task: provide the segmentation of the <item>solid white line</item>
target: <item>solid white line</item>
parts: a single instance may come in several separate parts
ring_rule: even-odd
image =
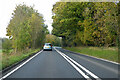
[[[13,73],[20,68],[31,60],[35,57],[40,53],[44,50],[42,50],[36,54],[35,55],[31,57],[26,61],[16,68],[1,78],[0,79],[1,80],[7,77]]]
[[[82,53],[80,54],[90,57],[103,61],[115,64],[120,65],[119,63],[112,61],[101,58],[99,58],[94,56],[86,55]],[[81,53],[76,53],[79,54]],[[64,50],[66,50],[65,48]],[[69,51],[68,49],[67,51]]]
[[[89,77],[83,72],[74,64],[62,54],[63,53],[59,51],[55,48],[54,48],[60,55],[72,65],[80,74],[88,80],[93,80]]]
[[[94,78],[98,80],[102,80],[100,78],[91,72],[81,65],[74,60],[69,57],[63,53],[59,51],[57,52],[59,52],[67,58],[69,59],[78,66],[85,71]],[[57,50],[57,49],[56,48],[56,50]]]
[[[85,71],[94,78],[98,80],[102,80],[100,78],[91,72],[81,65],[74,60],[67,56],[68,55],[62,54],[64,55],[74,63],[78,66]]]

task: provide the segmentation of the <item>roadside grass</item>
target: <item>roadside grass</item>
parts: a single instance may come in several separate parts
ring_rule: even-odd
[[[105,47],[64,47],[65,49],[75,52],[88,55],[93,56],[100,58],[106,59],[112,61],[120,63],[120,61],[118,59],[118,48],[116,47],[107,47],[109,48]]]
[[[2,49],[0,49],[0,71],[2,68]]]
[[[0,49],[0,53],[2,53],[2,49]]]
[[[9,54],[2,54],[2,68],[0,68],[0,70],[5,68],[20,61],[26,58],[32,54],[37,52],[41,50],[39,49],[29,49],[28,51],[24,52],[13,53],[13,52]]]

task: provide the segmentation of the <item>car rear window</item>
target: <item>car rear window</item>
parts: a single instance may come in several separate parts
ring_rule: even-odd
[[[47,46],[51,46],[51,44],[44,44]]]

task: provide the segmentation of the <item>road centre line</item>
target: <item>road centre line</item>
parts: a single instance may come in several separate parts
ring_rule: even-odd
[[[74,60],[69,57],[63,53],[56,49],[55,50],[63,56],[69,59],[70,61],[71,59],[71,63],[72,62],[78,66],[83,70],[89,74],[90,75],[97,80],[101,80],[101,79],[88,70],[84,67],[78,63]],[[67,59],[67,61],[68,61],[68,60]]]
[[[63,54],[64,55],[74,63],[86,72],[94,78],[98,80],[102,80],[101,79],[88,70],[84,67],[69,57],[67,55]]]
[[[86,75],[85,74],[84,72],[83,72],[74,64],[68,59],[59,51],[55,48],[54,48],[60,55],[72,65],[80,74],[88,80],[92,80],[93,79],[89,79],[91,78]]]
[[[10,72],[6,74],[6,75],[1,78],[0,79],[1,80],[5,79],[6,78],[16,71],[27,63],[39,54],[44,50],[42,50],[36,54],[28,59],[28,60],[23,63],[14,69]]]

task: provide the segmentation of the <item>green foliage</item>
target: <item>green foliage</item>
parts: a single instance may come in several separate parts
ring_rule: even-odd
[[[45,29],[45,33],[48,34],[50,34],[49,30],[47,29],[48,27],[48,25],[44,25]]]
[[[37,49],[30,49],[26,51],[26,54],[23,53],[25,52],[18,54],[7,54],[9,55],[3,54],[2,57],[2,68],[0,64],[0,70],[12,65],[28,57],[34,53],[38,52],[40,49],[39,48]]]
[[[2,38],[0,38],[0,49],[2,49]]]
[[[4,40],[2,42],[2,49],[4,53],[10,53],[8,52],[12,49],[12,45],[11,40],[7,39],[8,38],[4,38]]]
[[[46,37],[45,43],[46,41],[46,43],[50,43],[55,46],[62,46],[61,43],[62,43],[60,38],[53,35],[47,34]]]
[[[101,58],[113,61],[118,62],[120,63],[119,59],[118,58],[118,48],[114,47],[108,47],[110,48],[104,47],[65,47],[65,49],[69,49],[68,50],[76,52],[82,54],[93,56],[100,58]]]
[[[118,35],[117,39],[118,45],[118,51],[119,55],[118,53],[119,63],[120,61],[120,2],[117,4],[118,8]]]
[[[0,53],[2,53],[2,49],[0,49]]]
[[[47,30],[44,25],[44,23],[43,16],[36,11],[38,10],[34,10],[33,7],[29,7],[24,4],[22,5],[20,5],[16,6],[16,8],[12,14],[13,15],[12,19],[11,19],[9,24],[7,28],[7,36],[9,36],[9,37],[12,41],[12,46],[15,50],[16,51],[21,51],[26,49],[27,48],[36,48],[41,47],[44,41],[45,35],[45,31]]]
[[[64,45],[65,46],[76,46],[83,45],[100,46],[116,46],[117,44],[116,39],[117,41],[118,27],[117,21],[118,17],[118,7],[115,3],[111,2],[103,2],[99,3],[87,2],[76,2],[78,3],[72,2],[57,2],[53,7],[52,12],[53,10],[54,16],[52,17],[53,19],[53,25],[52,23],[53,29],[52,34],[63,37]]]

